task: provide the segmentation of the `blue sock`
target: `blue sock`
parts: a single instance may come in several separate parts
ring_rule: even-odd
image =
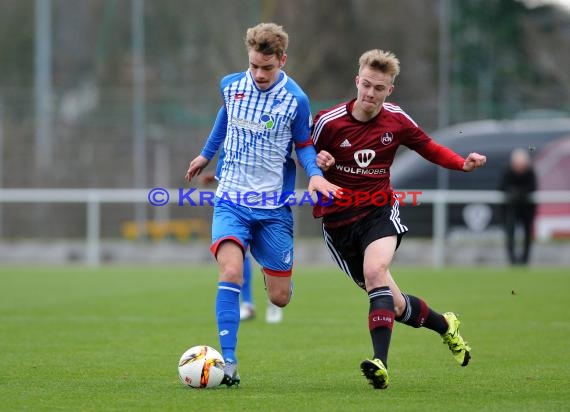
[[[252,267],[250,255],[246,255],[244,259],[243,278],[244,280],[241,293],[242,302],[253,305],[252,286]]]
[[[240,318],[239,307],[239,298],[241,287],[237,284],[226,282],[218,282],[218,291],[216,299],[216,315],[219,335],[219,339],[223,357],[226,362],[237,362],[235,354],[237,343],[237,336]]]

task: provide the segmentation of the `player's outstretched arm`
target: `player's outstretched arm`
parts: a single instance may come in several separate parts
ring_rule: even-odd
[[[336,198],[340,197],[342,192],[342,188],[336,185],[331,183],[323,177],[318,175],[313,175],[309,180],[308,190],[310,194],[313,194],[315,191],[321,194],[325,199],[329,199],[331,195]]]
[[[465,160],[463,167],[463,171],[468,172],[470,172],[486,164],[486,156],[474,152],[469,154]]]
[[[199,155],[190,162],[188,169],[184,178],[189,182],[197,175],[199,175],[204,168],[208,165],[209,161],[205,156]]]
[[[335,164],[335,158],[328,152],[324,150],[321,150],[317,155],[316,159],[317,165],[321,170],[326,171]]]

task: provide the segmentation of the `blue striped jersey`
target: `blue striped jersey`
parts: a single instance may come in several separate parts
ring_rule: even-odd
[[[283,204],[272,199],[282,199],[281,195],[294,191],[296,166],[292,156],[293,144],[298,148],[312,145],[310,134],[312,119],[308,99],[303,90],[281,70],[278,80],[268,90],[258,90],[249,71],[227,75],[220,83],[220,89],[224,102],[213,129],[212,135],[218,129],[218,138],[213,139],[211,135],[202,153],[206,157],[211,159],[223,141],[223,153],[217,173],[219,182],[216,195],[221,198],[242,204],[241,200],[247,192],[247,201],[252,207],[263,208],[275,208]]]

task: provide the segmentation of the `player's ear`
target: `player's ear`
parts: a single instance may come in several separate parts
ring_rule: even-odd
[[[287,58],[287,55],[288,54],[284,53],[281,58],[280,61],[280,65],[279,63],[280,68],[283,68],[286,62]]]
[[[388,91],[387,96],[391,95],[393,91],[395,86],[393,84],[389,87]]]
[[[359,78],[358,74],[355,78],[355,84],[358,88],[359,82]]]

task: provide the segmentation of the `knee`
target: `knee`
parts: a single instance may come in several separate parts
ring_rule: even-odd
[[[284,307],[289,303],[290,299],[290,291],[288,288],[287,290],[283,290],[271,291],[268,294],[269,300],[275,305],[279,307]]]
[[[227,264],[220,265],[220,281],[233,283],[241,285],[243,282],[243,275],[242,271],[243,271],[242,267],[238,264],[225,263]]]
[[[381,285],[386,285],[387,281],[388,265],[384,264],[378,265],[368,265],[363,268],[363,274],[367,285],[372,285],[376,286]]]

